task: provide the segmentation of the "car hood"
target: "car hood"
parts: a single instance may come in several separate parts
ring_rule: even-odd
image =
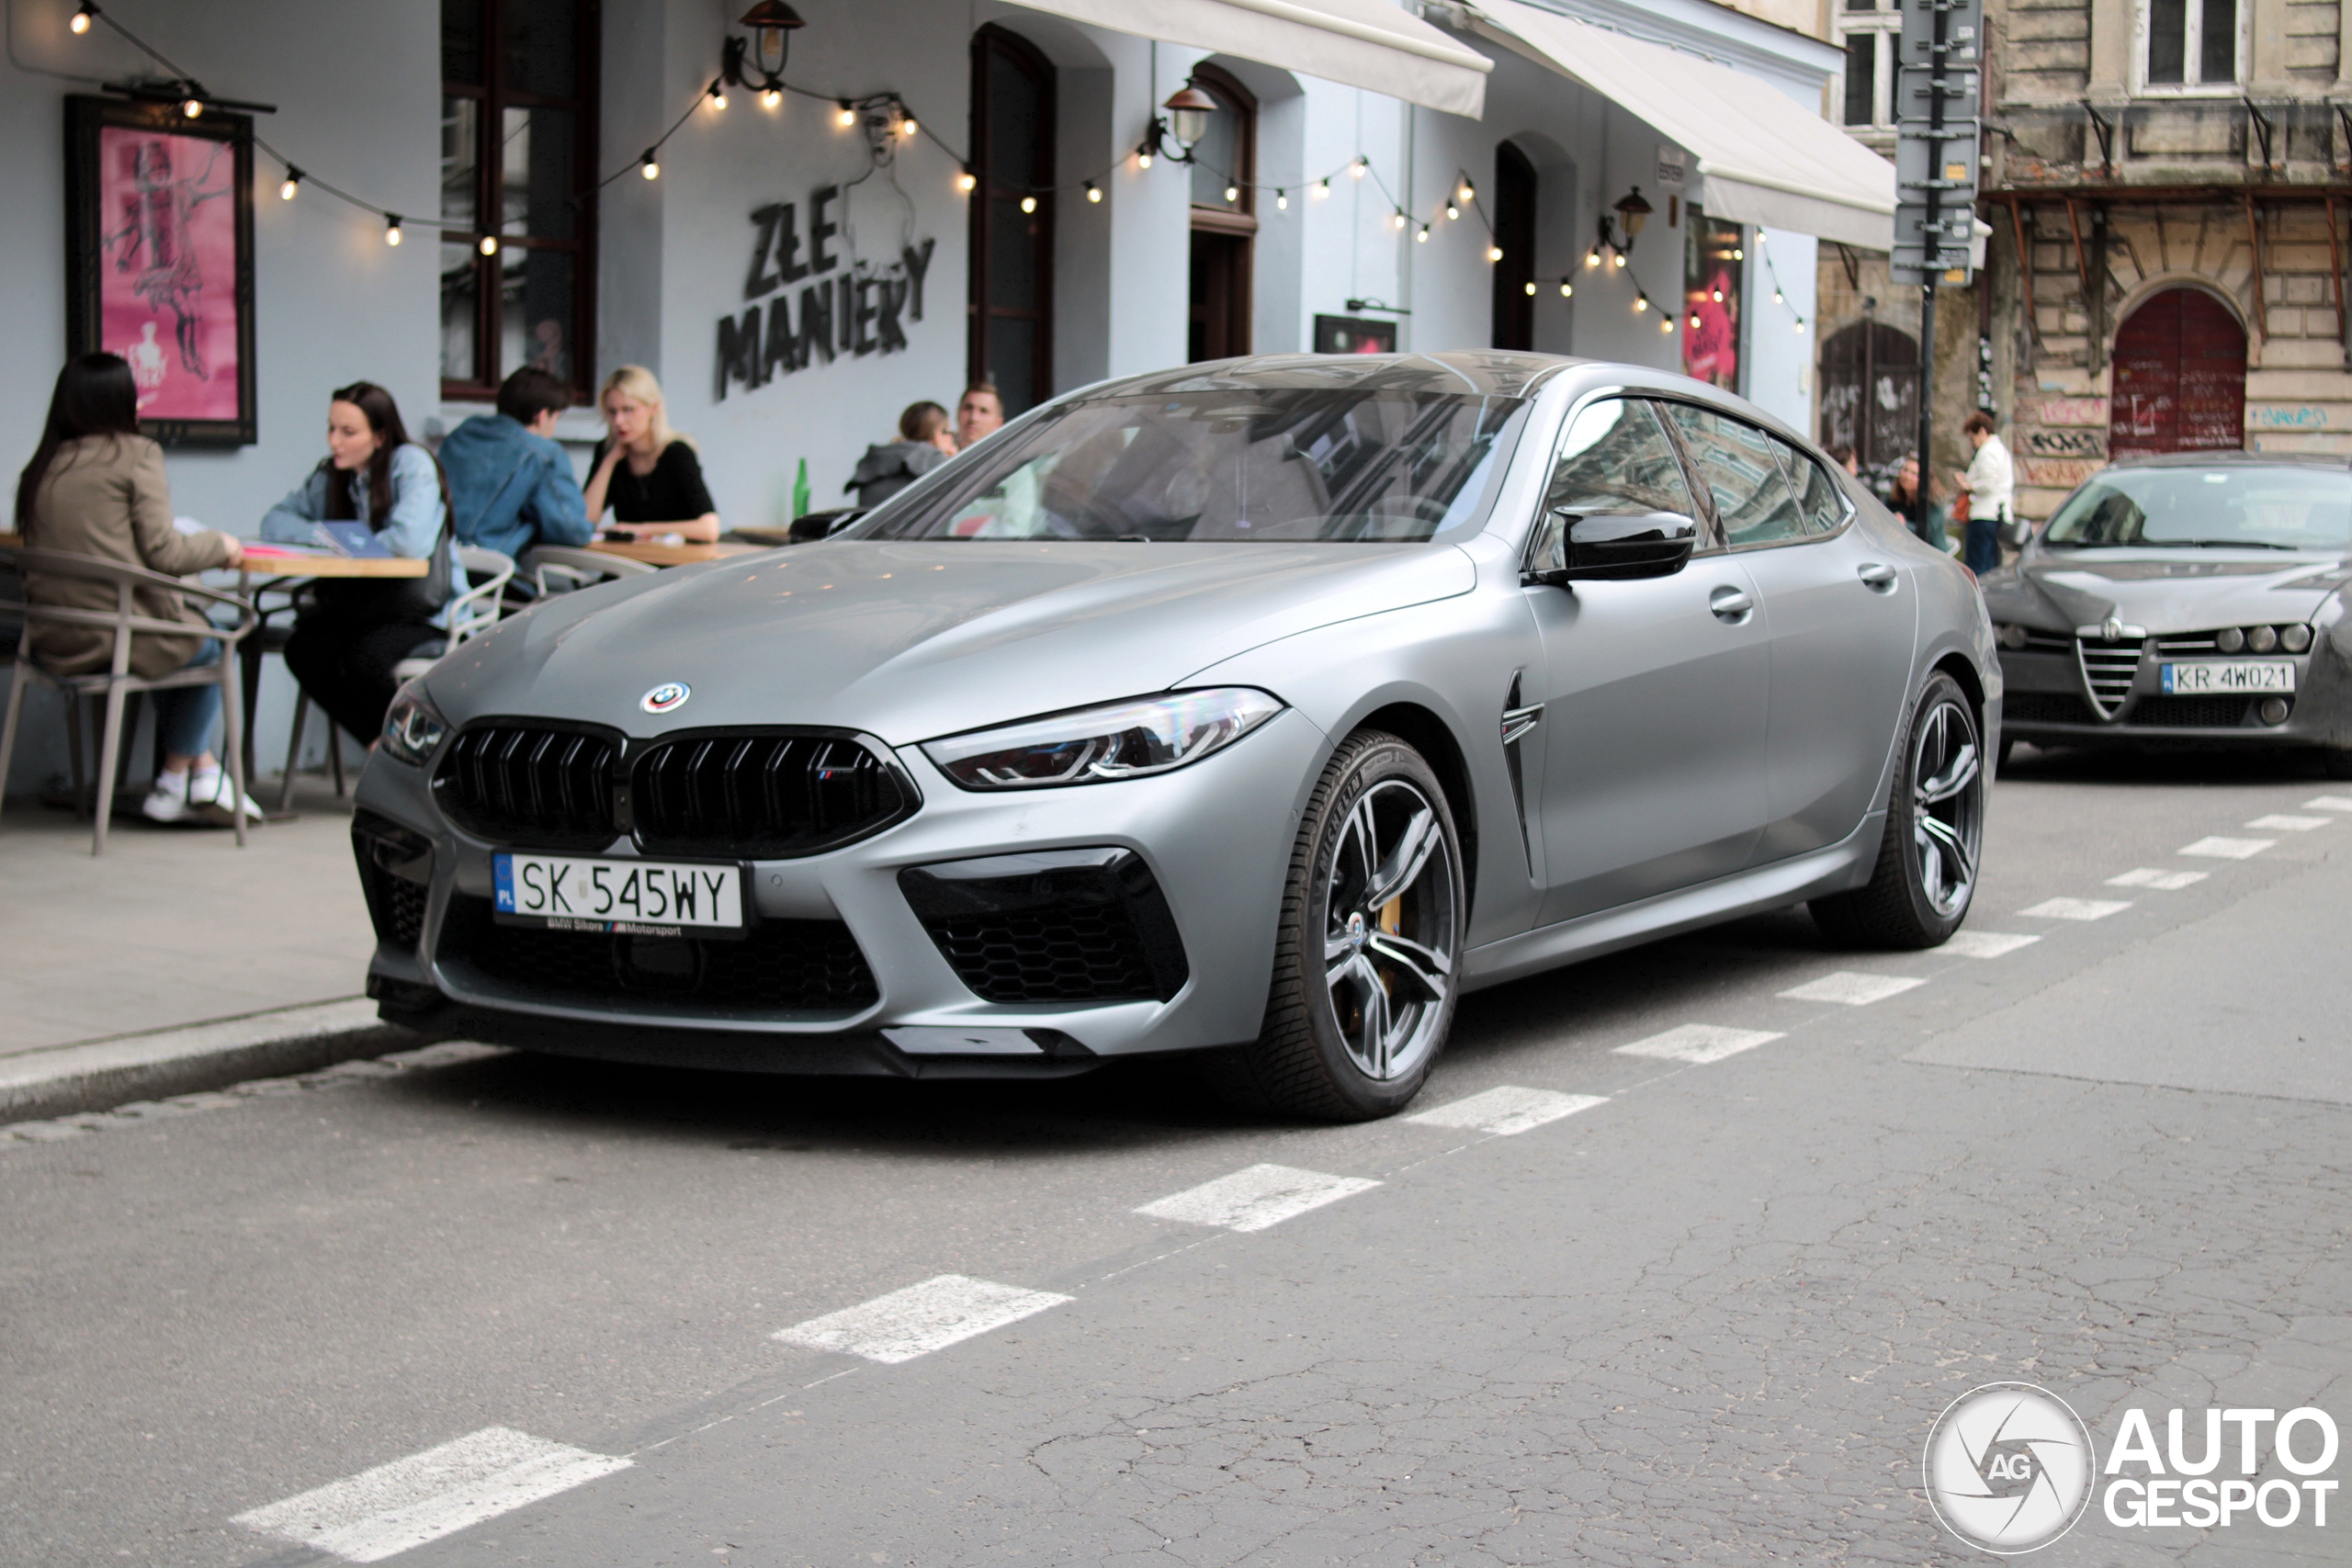
[[[709,726],[795,724],[857,728],[896,746],[1024,716],[1170,688],[1195,671],[1267,642],[1331,624],[1470,592],[1477,578],[1472,559],[1451,545],[1225,545],[984,541],[832,541],[635,578],[552,600],[463,645],[432,671],[428,689],[447,717],[458,723],[486,714],[546,716],[604,724],[637,735]],[[640,711],[641,697],[671,681],[692,687],[687,703],[656,718]]]
[[[1995,620],[2067,631],[2116,619],[2156,635],[2199,631],[2233,625],[2274,624],[2310,619],[2345,578],[2345,559],[2332,555],[2099,548],[2092,550],[2042,550],[1984,581],[1988,610]]]

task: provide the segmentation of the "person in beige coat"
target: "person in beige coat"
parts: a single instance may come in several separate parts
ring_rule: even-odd
[[[240,564],[243,551],[237,540],[213,530],[183,535],[175,525],[160,446],[139,433],[135,383],[128,362],[110,353],[77,355],[60,374],[40,446],[18,480],[15,520],[27,546],[143,568],[175,578]],[[221,704],[218,685],[205,684],[153,693],[164,754],[164,768],[141,809],[145,817],[165,823],[195,818],[224,826],[232,823],[230,787],[209,747]],[[139,615],[187,624],[187,635],[135,635],[130,658],[132,672],[150,679],[184,667],[218,662],[221,650],[202,614],[168,589],[141,587],[133,593]],[[62,674],[85,673],[110,666],[113,634],[96,627],[44,626],[31,628],[29,649],[42,666]],[[26,572],[25,590],[28,604],[114,612],[117,591],[104,582]],[[242,804],[251,820],[260,819],[259,807],[248,797]]]

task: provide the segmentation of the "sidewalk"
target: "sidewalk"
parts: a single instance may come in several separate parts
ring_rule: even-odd
[[[349,798],[337,800],[324,780],[301,779],[295,795],[299,819],[256,827],[241,852],[228,831],[161,828],[118,811],[104,858],[91,858],[89,823],[21,798],[0,817],[0,1122],[103,1107],[125,1100],[219,1087],[238,1077],[296,1071],[415,1043],[413,1036],[376,1024],[361,989],[373,940],[349,850]]]

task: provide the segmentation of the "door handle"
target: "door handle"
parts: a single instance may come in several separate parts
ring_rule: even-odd
[[[1709,606],[1713,614],[1727,623],[1736,624],[1745,620],[1752,610],[1754,604],[1748,594],[1736,586],[1721,585],[1710,593]]]
[[[1893,592],[1897,585],[1898,574],[1893,567],[1883,563],[1868,562],[1858,567],[1857,575],[1865,585],[1873,591],[1883,593]]]

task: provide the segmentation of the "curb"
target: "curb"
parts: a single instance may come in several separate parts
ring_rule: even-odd
[[[379,1021],[375,1001],[356,998],[264,1012],[192,1026],[36,1050],[0,1059],[0,1122],[37,1120],[227,1087],[248,1078],[287,1076],[418,1046],[435,1037]]]

